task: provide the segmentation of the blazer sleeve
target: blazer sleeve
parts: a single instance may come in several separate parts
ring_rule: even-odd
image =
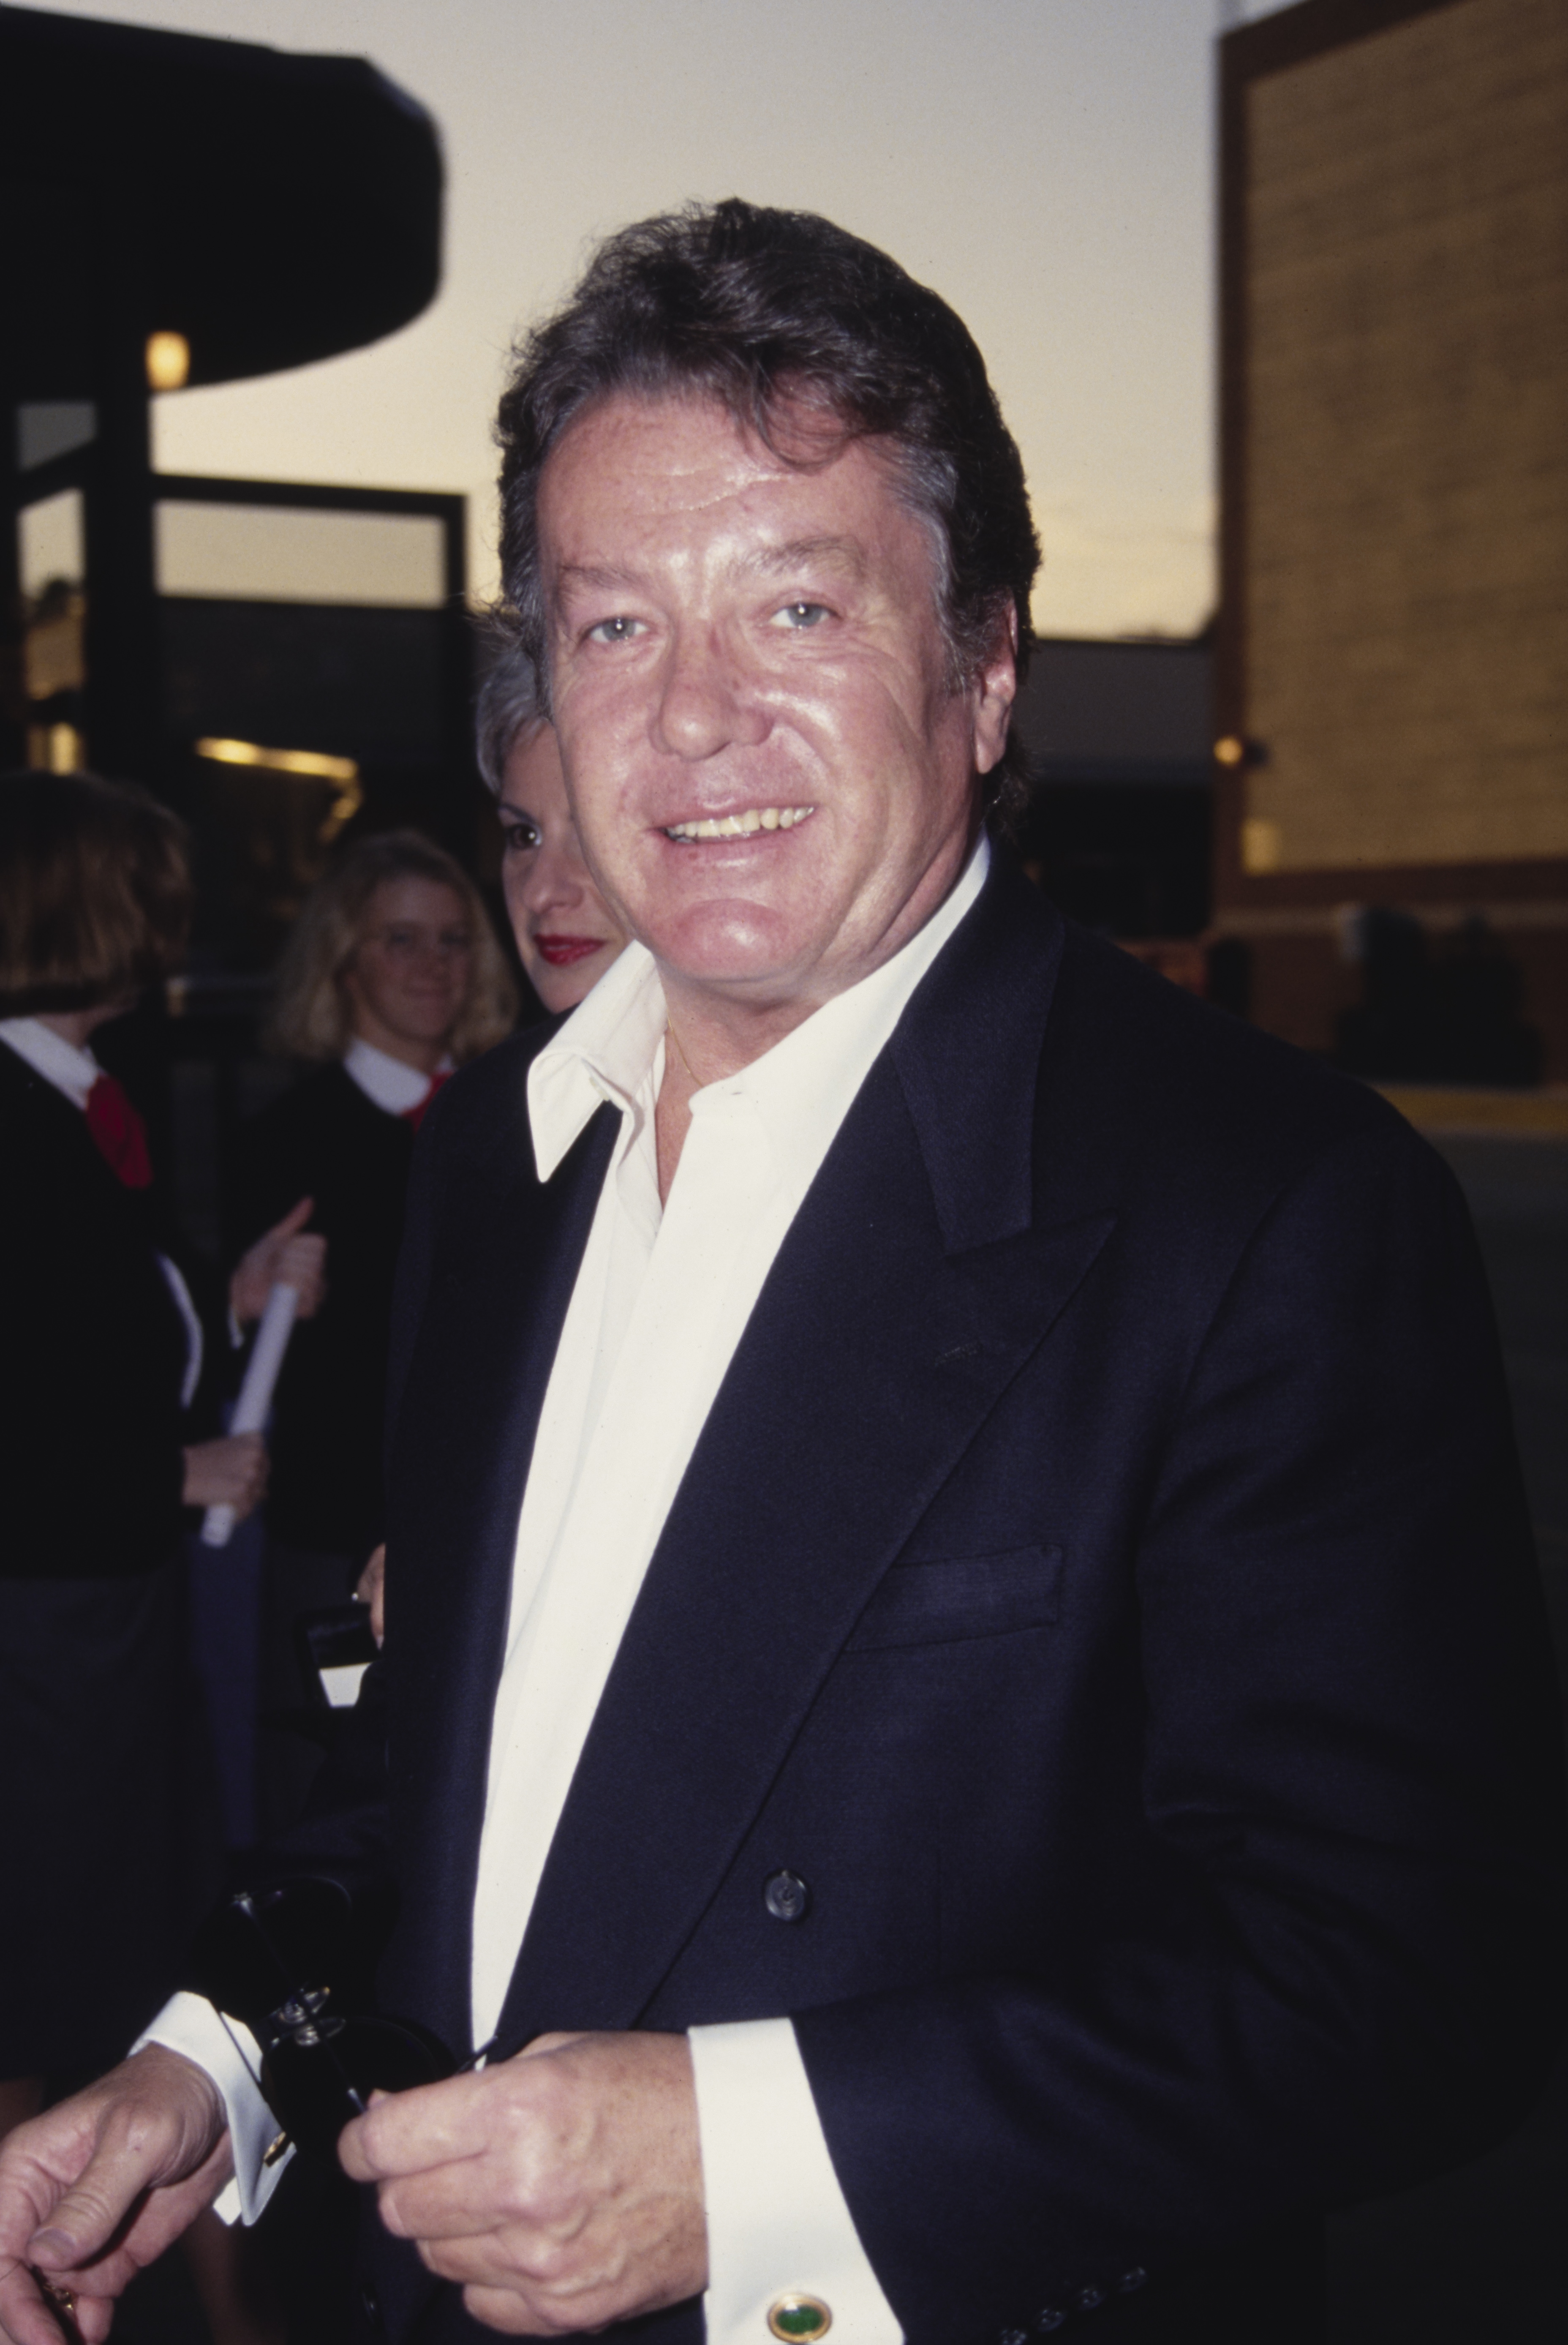
[[[1134,1568],[1143,1735],[1144,1885],[1039,1974],[968,1977],[796,2013],[796,2034],[855,2226],[912,2345],[996,2333],[1240,2240],[1289,2211],[1374,2194],[1471,2154],[1519,2117],[1542,2081],[1559,2029],[1565,1947],[1561,1762],[1553,1687],[1489,1301],[1462,1199],[1432,1152],[1381,1128],[1338,1141],[1282,1192],[1251,1236],[1196,1348],[1181,1404],[1158,1448]]]

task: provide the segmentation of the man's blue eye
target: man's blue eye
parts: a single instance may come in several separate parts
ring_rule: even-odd
[[[623,643],[632,639],[641,623],[621,615],[598,623],[588,631],[590,639],[611,644]]]
[[[796,601],[786,605],[775,614],[775,624],[793,631],[813,628],[829,614],[825,606],[810,601]]]

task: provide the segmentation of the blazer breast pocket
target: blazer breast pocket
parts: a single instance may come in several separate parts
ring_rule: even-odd
[[[873,1595],[845,1650],[852,1652],[970,1640],[1055,1623],[1057,1617],[1063,1548],[1038,1545],[998,1553],[950,1559],[903,1563],[891,1567]]]

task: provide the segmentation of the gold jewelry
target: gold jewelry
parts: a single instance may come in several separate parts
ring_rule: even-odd
[[[28,2269],[45,2299],[57,2317],[64,2334],[72,2340],[77,2338],[75,2318],[76,2299],[75,2291],[56,2282],[35,2267],[29,2266]]]
[[[774,2300],[768,2312],[767,2322],[771,2335],[782,2340],[797,2340],[797,2345],[814,2345],[814,2340],[824,2338],[832,2325],[833,2316],[829,2306],[820,2298],[800,2292],[792,2292]]]

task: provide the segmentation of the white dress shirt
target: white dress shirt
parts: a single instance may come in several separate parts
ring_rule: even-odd
[[[551,1373],[521,1510],[503,1665],[494,1708],[473,1916],[472,2017],[476,2044],[493,2034],[572,1775],[668,1511],[768,1272],[845,1114],[924,974],[981,892],[989,857],[983,837],[957,885],[933,918],[890,961],[826,1004],[755,1062],[693,1095],[690,1126],[663,1210],[659,1203],[654,1112],[663,1069],[666,1008],[654,961],[631,945],[529,1069],[528,1109],[538,1172],[547,1181],[603,1101],[619,1108],[622,1122]],[[705,2314],[710,2345],[764,2345],[768,2306],[784,2292],[803,2289],[828,2302],[842,2345],[898,2345],[901,2332],[858,2240],[833,2168],[790,2021],[783,2018],[691,2029],[711,2260]],[[173,2005],[148,2035],[201,2057]],[[240,2175],[247,2212],[261,2200],[255,2175]]]
[[[36,1018],[22,1017],[0,1020],[0,1040],[81,1112],[85,1112],[90,1091],[103,1071],[92,1051],[74,1044]]]
[[[346,1072],[369,1101],[387,1114],[400,1116],[420,1106],[431,1093],[432,1077],[355,1035],[341,1061]],[[453,1063],[450,1057],[442,1057],[437,1071],[443,1074],[451,1072]]]

